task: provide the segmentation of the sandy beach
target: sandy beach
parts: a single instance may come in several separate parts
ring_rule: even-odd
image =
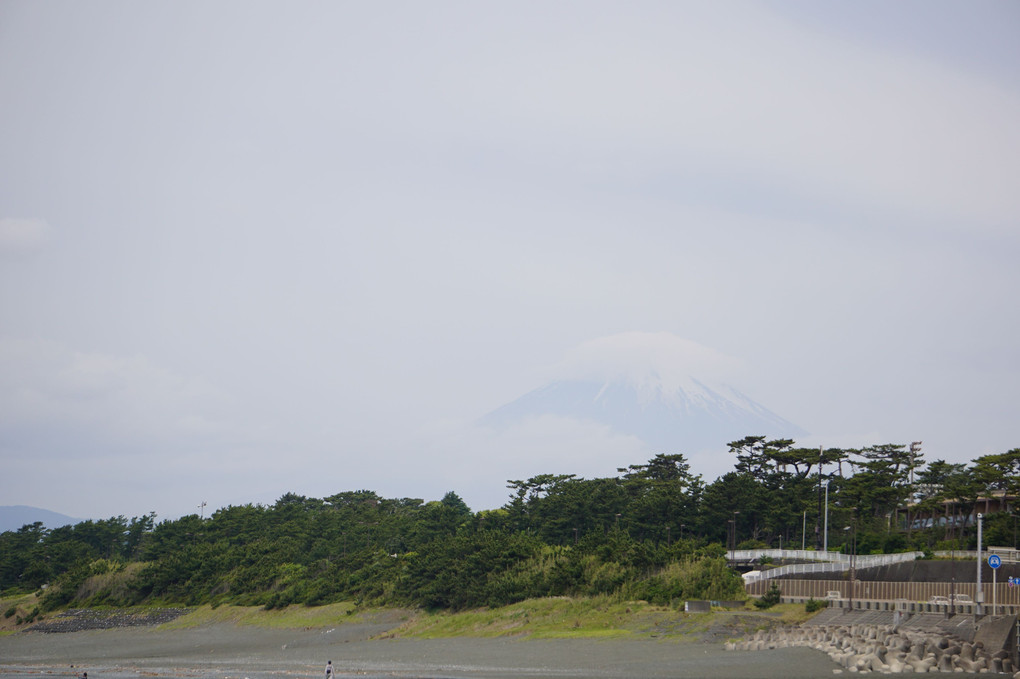
[[[430,679],[464,677],[495,679],[507,677],[620,677],[715,677],[741,679],[790,679],[832,676],[837,666],[820,652],[801,648],[756,652],[726,652],[721,644],[647,640],[577,640],[475,639],[465,638],[430,640],[400,639],[369,639],[385,630],[385,624],[355,623],[324,629],[279,630],[219,623],[192,629],[166,630],[150,627],[86,631],[60,634],[22,633],[0,637],[0,679],[25,679],[30,676],[70,678],[85,670],[91,679],[127,679],[137,677],[193,677],[201,679],[267,679],[271,677],[322,677],[326,660],[332,660],[338,677],[414,677]]]

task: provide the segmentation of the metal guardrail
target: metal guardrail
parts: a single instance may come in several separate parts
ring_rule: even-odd
[[[985,547],[981,553],[981,558],[984,559],[993,554],[998,555],[1003,563],[1015,563],[1020,562],[1020,550],[1002,547]],[[956,550],[954,551],[941,551],[935,552],[935,555],[943,558],[972,559],[977,559],[977,552],[973,550]]]
[[[727,550],[728,558],[732,561],[748,561],[759,560],[761,556],[767,556],[773,559],[833,562],[850,561],[850,555],[837,552],[825,552],[809,550],[753,549],[751,550]],[[1020,561],[1020,550],[998,547],[987,547],[981,551],[982,559],[991,554],[998,554],[1004,563]],[[924,553],[915,551],[897,554],[875,555],[858,555],[856,559],[887,558],[891,559],[890,563],[917,558]],[[964,560],[977,558],[977,552],[973,550],[945,550],[934,552],[936,556],[944,558],[955,558]],[[909,558],[904,557],[909,554]]]
[[[838,552],[829,552],[809,550],[752,549],[754,550],[728,550],[728,558],[732,561],[750,561],[759,560],[763,556],[767,556],[773,559],[838,562],[844,560],[849,560],[849,556]]]
[[[762,571],[754,579],[769,579],[793,574],[812,573],[843,572],[851,567],[852,560],[855,568],[869,568],[915,560],[924,554],[920,552],[910,552],[894,554],[872,555],[858,555],[854,557],[846,554],[831,552],[818,552],[810,550],[732,550],[728,553],[730,561],[760,561],[764,556],[774,560],[802,560],[813,561],[817,563],[792,564]]]
[[[813,573],[836,573],[845,571],[849,569],[849,563],[816,563],[814,564],[793,564],[763,571],[760,571],[755,577],[747,577],[751,574],[745,574],[745,580],[759,579],[763,580],[798,574]]]
[[[1015,563],[1020,562],[1020,550],[1013,548],[991,546],[986,549],[986,554],[994,554],[999,555],[1003,563]]]
[[[934,552],[934,555],[941,558],[953,558],[963,560],[971,560],[977,558],[977,552],[974,550],[955,550],[953,551],[938,551]],[[987,557],[987,551],[982,553]]]
[[[787,575],[798,575],[802,573],[839,573],[849,570],[853,562],[854,568],[872,568],[911,561],[923,556],[922,552],[906,552],[899,554],[860,555],[854,556],[832,552],[814,552],[807,550],[730,550],[729,555],[730,561],[761,561],[762,557],[773,559],[810,561],[821,562],[810,564],[791,564],[763,571],[755,577],[746,579],[766,580]]]
[[[809,573],[845,572],[851,567],[851,555],[835,552],[820,552],[812,550],[794,550],[759,549],[755,550],[728,550],[729,561],[744,562],[762,561],[763,556],[773,560],[790,560],[811,561],[815,563],[791,564],[762,571],[750,579],[768,579],[790,575]],[[923,552],[913,552],[877,555],[859,555],[855,557],[854,567],[859,569],[875,567],[915,560],[925,555]],[[954,558],[962,560],[973,560],[979,556],[975,550],[939,551],[933,555],[943,558]],[[993,553],[999,554],[1007,562],[1015,560],[1017,551],[998,548],[990,548],[982,551],[982,559]]]

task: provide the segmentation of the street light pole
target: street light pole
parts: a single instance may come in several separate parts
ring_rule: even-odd
[[[828,549],[827,537],[828,533],[828,496],[829,480],[827,479],[822,482],[825,493],[824,531],[823,544],[823,552],[827,553]]]
[[[976,615],[982,615],[983,596],[982,583],[982,525],[983,513],[977,513],[977,549],[976,602]]]
[[[849,604],[850,611],[853,609],[853,603],[855,583],[856,537],[856,519],[852,518],[852,525],[845,528],[851,531],[850,550],[850,581]]]

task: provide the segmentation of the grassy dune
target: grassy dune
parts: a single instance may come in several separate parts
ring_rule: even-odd
[[[39,606],[39,597],[35,594],[27,594],[0,598],[0,635],[13,633],[18,630],[25,619],[38,619],[42,616],[38,615]]]
[[[753,610],[685,613],[669,607],[652,605],[642,601],[622,601],[613,597],[571,598],[556,597],[530,600],[503,607],[478,609],[455,613],[381,609],[359,609],[351,601],[309,608],[299,605],[267,611],[261,607],[219,606],[200,606],[174,621],[161,625],[158,629],[175,630],[222,624],[280,629],[328,628],[351,623],[383,622],[391,626],[380,637],[426,639],[467,637],[472,638],[523,637],[534,639],[669,639],[677,641],[696,641],[703,638],[736,637],[778,624],[796,624],[810,617],[802,605],[778,605],[766,613]],[[21,615],[35,606],[35,596],[0,600],[0,612],[14,606]],[[15,632],[13,616],[6,620],[0,619],[0,634]]]
[[[392,632],[392,636],[420,638],[527,636],[531,638],[623,638],[643,635],[668,618],[675,618],[677,613],[667,608],[652,606],[643,602],[622,602],[607,598],[550,598],[532,600],[494,609],[479,609],[465,612],[420,614]]]
[[[214,609],[204,606],[168,625],[164,629],[185,628],[216,623],[227,623],[275,628],[329,627],[385,618],[393,622],[393,627],[379,637],[426,639],[469,637],[475,638],[522,637],[534,639],[629,639],[649,638],[698,641],[706,635],[735,637],[778,624],[797,624],[811,617],[802,605],[788,604],[777,606],[765,613],[750,609],[738,611],[715,611],[708,613],[684,613],[672,608],[652,605],[642,601],[623,601],[610,597],[578,598],[557,597],[530,600],[503,607],[457,612],[396,611],[385,609],[357,609],[350,602],[312,608],[292,606],[282,610],[265,611],[261,608],[224,606]]]
[[[282,609],[267,611],[260,607],[244,607],[223,605],[215,608],[208,605],[201,606],[172,622],[160,626],[161,629],[186,629],[210,624],[227,623],[238,625],[249,625],[270,628],[289,628],[330,627],[347,622],[353,622],[359,620],[355,605],[349,601],[316,607],[308,607],[295,605]]]

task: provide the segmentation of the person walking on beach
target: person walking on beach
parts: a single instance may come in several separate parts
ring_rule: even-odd
[[[325,668],[325,675],[326,679],[333,679],[333,669],[332,662],[333,661],[329,660]]]

